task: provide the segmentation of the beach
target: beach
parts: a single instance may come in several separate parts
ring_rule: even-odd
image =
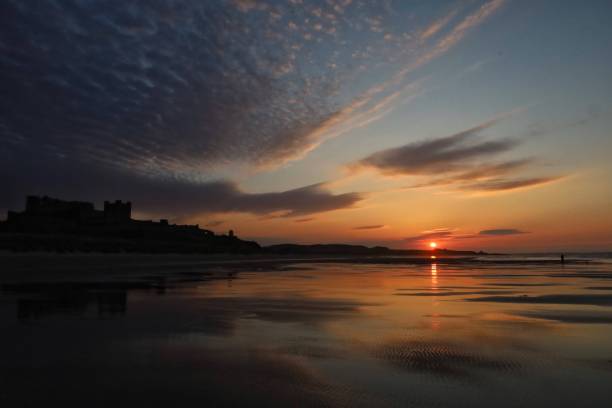
[[[235,259],[177,255],[3,255],[0,301],[0,323],[3,335],[0,341],[0,401],[11,407],[61,403],[65,406],[192,405],[221,406],[244,405],[343,406],[577,406],[602,406],[608,400],[612,355],[612,266],[595,260],[560,265],[551,259],[451,260],[349,260]]]

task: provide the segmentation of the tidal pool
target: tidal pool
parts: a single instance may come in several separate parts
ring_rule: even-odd
[[[213,264],[191,257],[143,257],[49,256],[26,260],[13,257],[0,274],[0,406],[87,406],[412,406],[421,407],[608,406],[612,393],[612,265],[600,262],[559,264],[534,262],[455,262],[442,260],[384,263],[296,261]]]

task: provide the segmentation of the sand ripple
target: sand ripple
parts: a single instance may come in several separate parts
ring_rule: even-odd
[[[390,341],[375,349],[374,355],[380,359],[403,369],[425,372],[438,376],[469,377],[474,375],[481,370],[490,370],[508,372],[517,371],[521,366],[518,362],[508,359],[488,356],[482,353],[466,349],[458,345],[432,342],[412,341]]]

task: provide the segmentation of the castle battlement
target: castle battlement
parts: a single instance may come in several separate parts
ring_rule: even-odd
[[[93,203],[77,201],[67,201],[45,196],[27,196],[24,211],[8,211],[7,221],[0,221],[0,249],[25,250],[89,251],[167,253],[173,252],[188,253],[214,253],[231,252],[250,253],[262,249],[256,242],[240,240],[231,229],[228,234],[216,234],[212,231],[199,228],[199,224],[191,225],[171,224],[168,219],[152,220],[131,219],[132,202],[128,201],[104,201],[103,209],[96,209]]]
[[[152,236],[176,236],[196,238],[202,236],[215,236],[212,231],[200,229],[198,225],[182,225],[170,224],[166,218],[158,221],[151,221],[135,220],[131,218],[132,203],[128,200],[104,201],[103,210],[96,210],[93,203],[77,201],[67,201],[45,196],[27,196],[25,210],[20,212],[16,211],[8,211],[8,216],[4,229],[16,232],[84,232],[98,234],[111,234],[115,233],[128,234],[142,234]]]
[[[104,216],[107,222],[129,222],[131,219],[131,202],[125,202],[125,203],[120,200],[116,200],[115,202],[105,201],[104,204]]]

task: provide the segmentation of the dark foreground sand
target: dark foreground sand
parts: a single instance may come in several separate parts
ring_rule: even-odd
[[[603,263],[559,263],[552,259],[458,258],[255,257],[178,255],[31,254],[0,254],[0,406],[124,407],[211,406],[415,406],[426,407],[607,406],[611,379],[612,265]]]

